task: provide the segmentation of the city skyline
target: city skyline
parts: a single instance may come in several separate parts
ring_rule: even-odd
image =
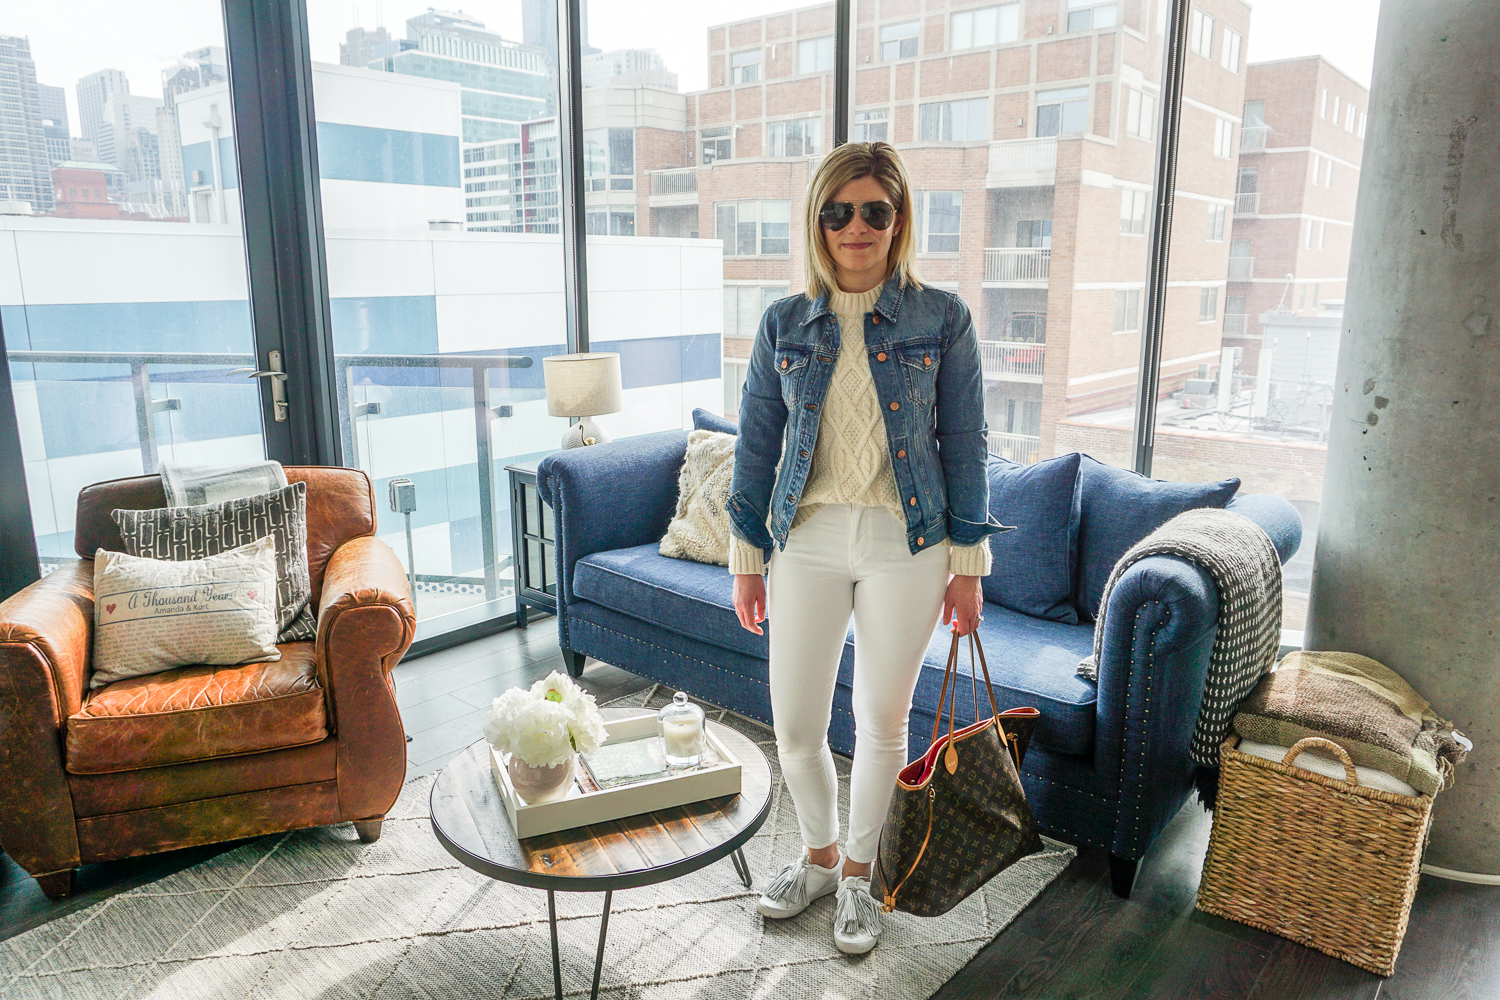
[[[74,88],[78,80],[101,69],[121,69],[133,82],[133,92],[159,96],[161,71],[176,62],[184,52],[224,43],[221,6],[206,0],[158,0],[147,10],[109,0],[80,0],[64,9],[47,3],[7,10],[0,33],[31,38],[39,83],[65,88],[70,120],[76,129],[79,118]],[[1319,55],[1363,86],[1369,87],[1378,0],[1325,0],[1258,0],[1251,8],[1252,34],[1245,58],[1257,62]],[[679,88],[686,93],[708,86],[703,36],[708,26],[808,6],[779,0],[746,0],[720,8],[689,0],[658,0],[649,19],[634,16],[634,5],[596,0],[590,6],[590,38],[599,49],[655,48],[679,79]],[[311,0],[308,11],[313,60],[338,64],[339,44],[350,27],[377,28],[377,5]],[[521,0],[470,0],[457,6],[486,22],[488,28],[509,39],[523,39]],[[397,37],[408,18],[423,13],[429,6],[416,1],[408,7],[382,3],[380,22]]]

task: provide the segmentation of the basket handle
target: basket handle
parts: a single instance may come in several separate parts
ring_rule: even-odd
[[[1345,772],[1345,780],[1355,786],[1359,785],[1354,763],[1347,752],[1338,743],[1321,737],[1307,737],[1298,741],[1289,749],[1282,762],[1285,766],[1292,766],[1296,757],[1306,749],[1316,748],[1333,753],[1343,765]]]

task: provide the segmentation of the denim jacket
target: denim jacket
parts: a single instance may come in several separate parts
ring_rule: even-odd
[[[993,532],[1008,530],[988,514],[987,431],[983,401],[983,378],[977,339],[968,308],[956,294],[929,287],[903,287],[895,276],[886,282],[872,312],[865,316],[864,340],[886,430],[890,462],[906,517],[908,546],[913,554],[950,538],[956,546],[974,545]],[[775,545],[784,548],[809,472],[823,406],[840,347],[838,322],[825,293],[812,302],[804,294],[783,298],[767,308],[755,340],[741,402],[731,493],[727,505],[735,534],[768,553]]]

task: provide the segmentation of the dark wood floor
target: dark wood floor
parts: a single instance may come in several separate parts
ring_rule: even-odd
[[[1120,900],[1110,892],[1106,856],[1087,848],[1038,899],[936,994],[936,1000],[1026,998],[1050,1000],[1136,998],[1174,1000],[1500,1000],[1500,889],[1423,878],[1396,975],[1387,981],[1280,938],[1196,911],[1193,904],[1211,823],[1199,807],[1191,804],[1179,814],[1145,861],[1132,899]],[[450,756],[480,737],[484,712],[497,693],[562,668],[553,621],[547,618],[530,626],[401,664],[396,671],[397,695],[409,736],[409,776],[438,770]],[[222,845],[84,868],[79,874],[75,895],[61,902],[50,902],[9,858],[0,858],[0,940],[191,865],[233,845]],[[623,670],[590,661],[582,683],[601,703],[639,689],[648,682]]]

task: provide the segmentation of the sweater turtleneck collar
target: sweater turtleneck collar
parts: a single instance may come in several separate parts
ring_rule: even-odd
[[[855,315],[862,316],[873,309],[883,290],[884,285],[878,285],[864,292],[851,293],[835,288],[830,291],[829,306],[836,314],[844,316]]]

